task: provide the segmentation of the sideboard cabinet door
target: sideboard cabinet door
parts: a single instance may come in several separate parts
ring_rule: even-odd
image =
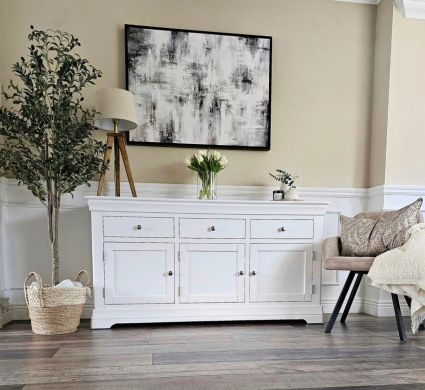
[[[272,302],[311,301],[312,289],[312,246],[307,244],[252,244],[250,248],[250,265],[249,280],[250,302]]]
[[[174,244],[170,243],[105,243],[104,249],[105,273],[105,304],[132,304],[155,303],[174,303]]]
[[[218,303],[231,302],[244,302],[245,258],[245,244],[180,244],[180,303],[189,303],[214,302]]]

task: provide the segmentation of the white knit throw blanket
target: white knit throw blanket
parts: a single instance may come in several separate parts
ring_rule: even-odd
[[[425,223],[421,223],[415,225],[407,231],[406,238],[406,243],[402,246],[384,253],[376,257],[368,274],[372,281],[372,285],[395,294],[406,295],[412,298],[411,309],[412,329],[413,333],[417,332],[420,325],[425,319]]]

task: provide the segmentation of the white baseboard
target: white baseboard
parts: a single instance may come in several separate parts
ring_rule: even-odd
[[[8,317],[5,318],[4,324],[13,320],[29,320],[28,309],[25,304],[13,304],[13,310],[8,311]],[[356,298],[353,303],[351,308],[350,313],[360,313],[365,312],[364,307],[363,298]],[[332,313],[336,303],[336,299],[334,300],[324,300],[322,304],[323,306],[323,312],[326,314]],[[83,319],[90,319],[92,312],[93,308],[93,304],[87,304],[84,309],[82,316]],[[343,313],[344,305],[340,312]]]
[[[13,288],[3,291],[9,296],[10,306],[10,320],[29,320],[28,308],[25,302],[23,288]],[[83,312],[82,317],[87,319],[91,318],[91,314],[94,307],[92,297],[87,297],[87,302],[85,305]]]
[[[394,310],[393,306],[392,301],[383,301],[369,300],[365,298],[363,304],[363,312],[370,315],[378,317],[394,317]],[[400,298],[400,305],[403,316],[409,316],[410,312],[407,304],[403,303]]]
[[[364,313],[378,317],[394,317],[394,310],[391,302],[380,302],[364,300],[363,298],[356,298],[351,306],[350,313]],[[28,309],[26,305],[18,304],[13,306],[13,310],[8,311],[5,316],[0,317],[3,321],[0,325],[3,325],[13,320],[29,320]],[[324,300],[322,303],[323,307],[323,311],[326,315],[332,313],[336,303],[336,299],[334,300]],[[87,304],[83,310],[82,319],[90,319],[93,309],[93,304]],[[402,314],[407,317],[410,313],[407,305],[401,304]],[[345,305],[340,309],[340,314],[343,312]]]
[[[10,321],[13,320],[29,320],[29,315],[27,306],[22,304],[15,304],[17,305],[13,305],[13,314],[11,311],[11,316]],[[90,319],[92,314],[93,308],[93,304],[88,304],[84,307],[82,317],[82,319]]]
[[[358,297],[356,298],[355,298],[352,304],[350,311],[350,313],[363,313],[364,311],[363,297]],[[326,315],[332,313],[337,301],[337,299],[328,300],[330,299],[326,300],[322,300],[323,311]],[[341,314],[344,311],[345,305],[343,305],[340,311]]]
[[[0,329],[6,324],[11,321],[13,320],[13,309],[10,307],[8,298],[0,298]]]

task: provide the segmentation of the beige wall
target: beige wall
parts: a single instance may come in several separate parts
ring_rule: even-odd
[[[393,0],[384,0],[378,5],[376,30],[375,63],[372,128],[370,186],[383,185],[425,185],[425,158],[422,147],[425,143],[425,39],[425,21],[404,18],[393,6]]]
[[[387,141],[386,174],[385,184],[404,185],[425,185],[425,156],[424,152],[425,138],[425,20],[405,19],[400,13],[395,11],[393,17],[392,47],[389,98]]]
[[[279,167],[288,169],[304,177],[303,186],[334,187],[368,187],[368,182],[376,7],[372,6],[324,0],[126,0],[68,0],[64,1],[44,0],[0,0],[0,34],[1,38],[0,65],[2,81],[9,78],[7,70],[25,51],[27,44],[26,38],[31,24],[39,28],[57,28],[76,34],[82,42],[81,53],[105,73],[97,87],[125,87],[124,40],[123,27],[125,23],[241,33],[273,35],[272,141],[272,150],[267,152],[225,151],[231,163],[220,177],[220,184],[247,185],[270,185],[274,182],[267,176],[267,171]],[[192,150],[177,148],[128,147],[136,181],[148,182],[190,183],[196,180],[184,167],[182,161]],[[92,104],[95,87],[87,92],[87,102]]]
[[[372,125],[370,165],[370,176],[369,183],[371,187],[384,184],[385,182],[386,155],[389,93],[390,75],[393,13],[393,0],[382,0],[377,8],[376,27],[375,56],[374,73],[373,102]]]

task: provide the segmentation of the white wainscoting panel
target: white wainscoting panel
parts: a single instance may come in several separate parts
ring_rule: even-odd
[[[2,227],[6,225],[6,207],[0,203],[0,330],[4,324],[11,321],[12,317],[12,311],[9,305],[8,297],[6,291],[6,264],[4,256],[4,243],[3,236],[5,229]],[[3,189],[1,183],[0,184],[0,191],[4,190]],[[1,194],[0,197],[1,200]]]
[[[18,319],[28,318],[23,295],[22,282],[29,271],[38,271],[46,282],[49,282],[51,266],[46,221],[46,209],[24,186],[18,186],[16,180],[1,178],[0,183],[0,224],[1,228],[0,243],[0,298],[3,305],[2,322],[11,317]],[[333,236],[338,234],[340,214],[351,216],[363,211],[374,209],[397,209],[425,194],[425,187],[411,186],[382,186],[369,189],[331,188],[300,188],[300,195],[306,200],[329,201],[330,205],[325,218],[324,233],[325,237]],[[91,187],[81,187],[74,193],[74,197],[68,196],[63,198],[60,222],[61,278],[72,278],[81,269],[91,270],[91,243],[90,216],[85,198],[86,195],[95,195],[97,186],[95,181]],[[375,315],[392,315],[389,295],[372,287],[367,282],[353,304],[353,311],[363,311]],[[184,184],[168,184],[140,183],[136,185],[138,196],[149,198],[195,198],[196,185]],[[325,312],[331,312],[348,273],[322,270],[322,301]],[[274,187],[244,186],[219,186],[218,191],[219,198],[228,199],[253,199],[262,200],[271,199]],[[130,192],[127,183],[122,183],[122,196],[129,196]],[[91,301],[89,301],[83,316],[90,316]],[[113,184],[108,182],[107,195],[113,195]],[[7,311],[7,297],[11,310]]]
[[[369,195],[368,210],[385,210],[387,211],[400,209],[408,204],[413,202],[420,197],[425,198],[425,186],[397,185],[383,185],[369,189]],[[363,309],[365,313],[376,316],[393,316],[394,314],[391,297],[389,293],[371,286],[370,279],[366,276],[365,280],[363,296],[364,307]],[[408,315],[409,311],[404,299],[400,299],[401,307],[404,315]],[[425,203],[422,207],[422,212],[425,217]]]

